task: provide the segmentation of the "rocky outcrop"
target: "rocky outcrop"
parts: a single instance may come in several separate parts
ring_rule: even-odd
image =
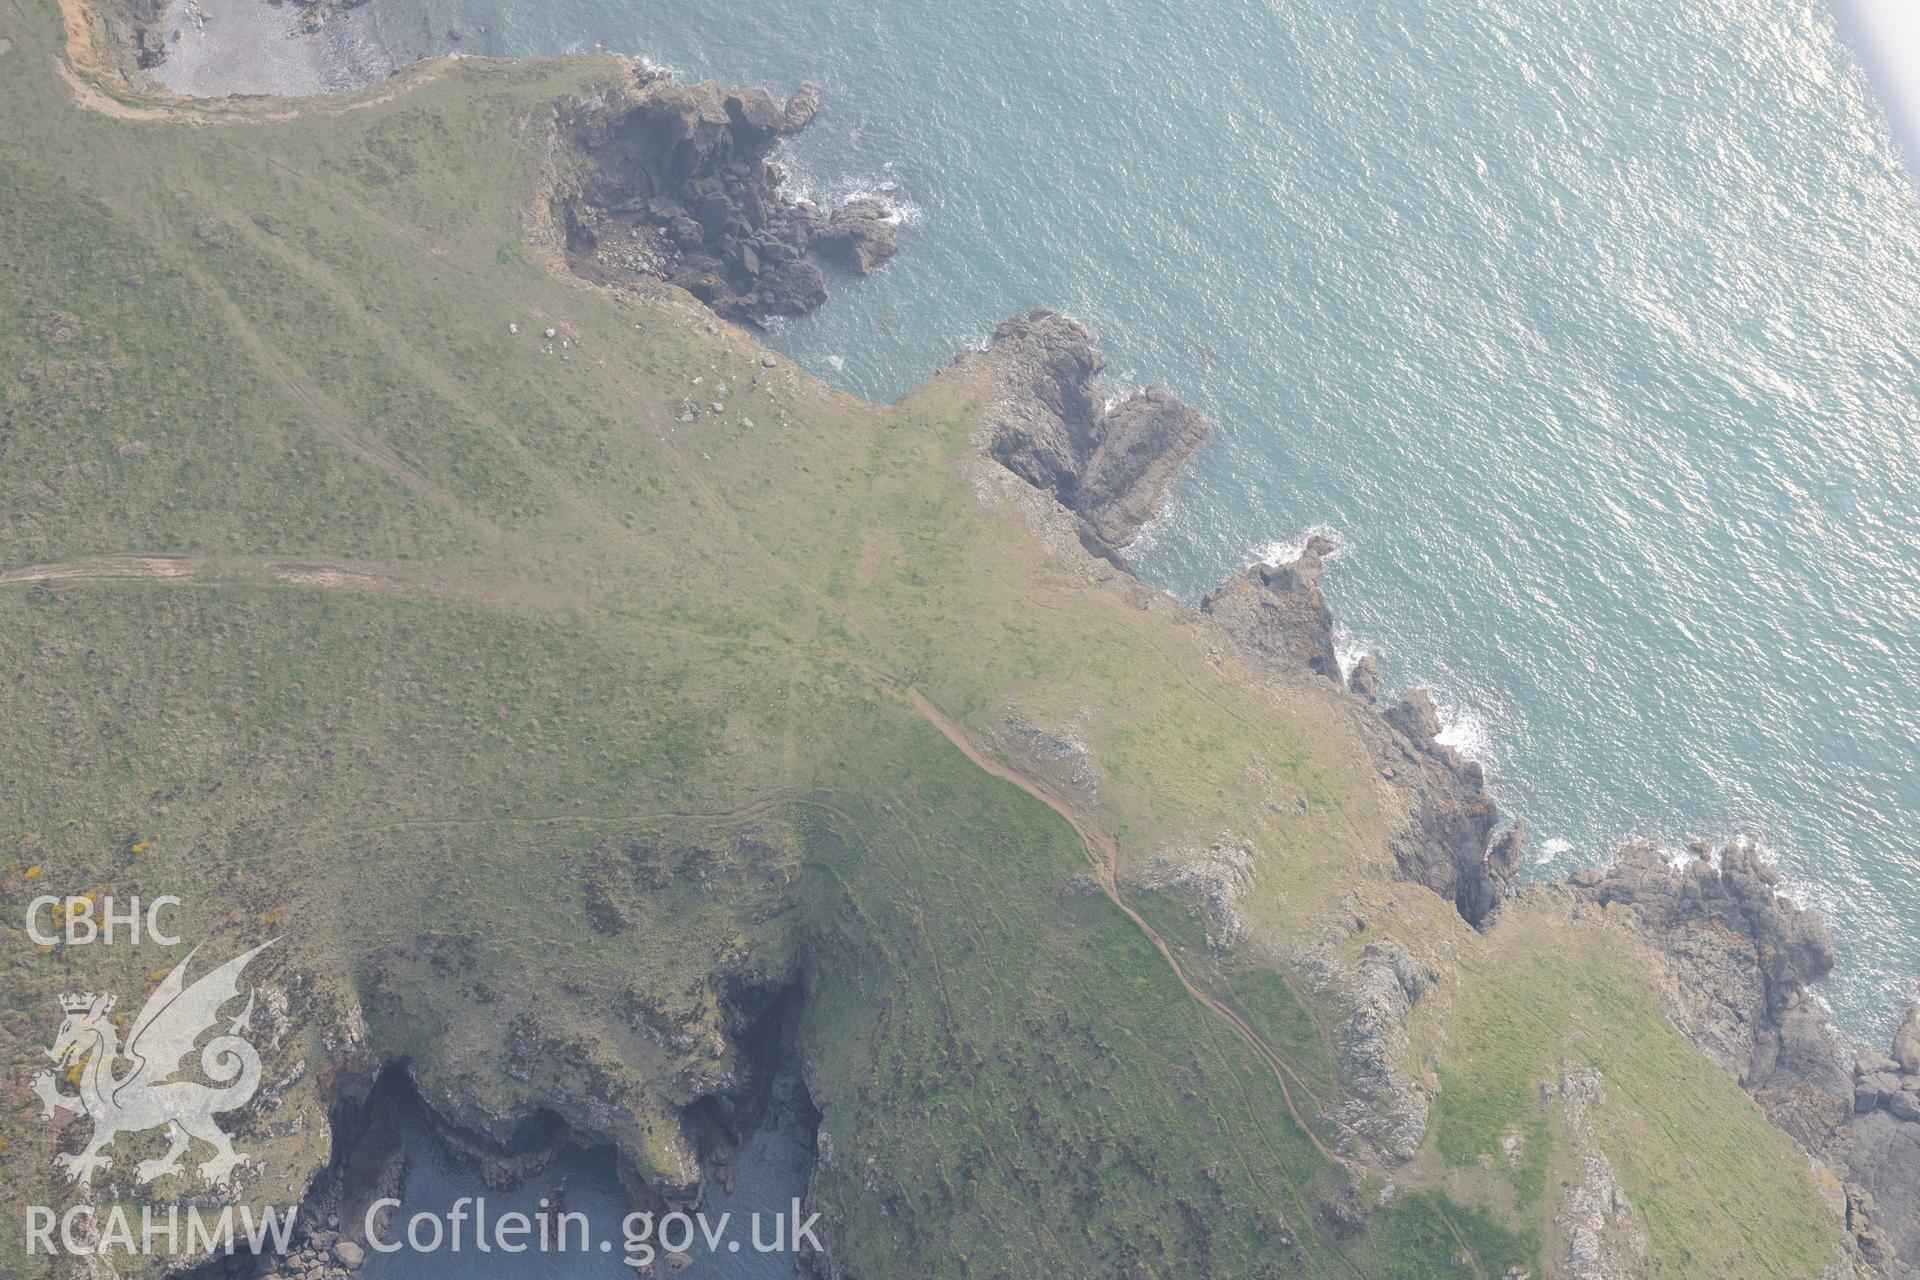
[[[1920,1122],[1900,1118],[1882,1109],[1858,1115],[1847,1127],[1849,1180],[1847,1190],[1848,1224],[1865,1258],[1883,1274],[1896,1280],[1911,1280],[1920,1275],[1920,1203]]]
[[[790,96],[783,110],[779,125],[779,132],[784,136],[791,136],[799,133],[812,123],[824,104],[823,92],[820,86],[811,82],[802,82]]]
[[[1364,717],[1360,726],[1385,781],[1406,792],[1408,818],[1395,839],[1394,853],[1401,872],[1454,902],[1464,918],[1478,927],[1494,912],[1518,868],[1524,829],[1517,825],[1493,840],[1499,814],[1480,765],[1440,741],[1443,725],[1429,693],[1417,688],[1376,716]],[[1325,561],[1336,551],[1332,540],[1315,534],[1293,561],[1254,565],[1203,597],[1200,609],[1219,623],[1249,663],[1282,677],[1322,679],[1372,705],[1381,691],[1378,667],[1370,655],[1362,658],[1344,685],[1336,652],[1332,616],[1321,587]]]
[[[1398,702],[1381,714],[1382,718],[1409,741],[1422,750],[1431,751],[1440,748],[1438,740],[1444,728],[1437,709],[1428,690],[1417,688],[1410,691]]]
[[[1205,922],[1205,938],[1208,950],[1220,955],[1230,951],[1240,942],[1246,925],[1239,904],[1253,884],[1259,859],[1253,842],[1222,837],[1211,841],[1205,849],[1162,847],[1148,863],[1143,887],[1150,891],[1172,891],[1186,897]]]
[[[1001,393],[975,443],[1010,472],[1055,498],[1076,521],[1085,549],[1125,567],[1118,552],[1157,510],[1174,475],[1207,434],[1206,420],[1161,388],[1147,388],[1110,410],[1098,380],[1105,365],[1084,325],[1058,313],[1039,309],[1000,324],[987,351],[964,353],[955,362],[960,368],[987,366]],[[1492,841],[1499,817],[1480,766],[1439,741],[1441,723],[1429,695],[1418,689],[1381,715],[1365,717],[1361,727],[1384,778],[1404,794],[1405,823],[1395,839],[1394,854],[1403,873],[1453,901],[1466,919],[1478,926],[1493,913],[1517,869],[1525,830],[1517,826]],[[1252,666],[1286,678],[1318,679],[1342,687],[1332,619],[1321,585],[1325,562],[1336,550],[1330,539],[1314,535],[1293,561],[1253,566],[1207,595],[1200,604]],[[1356,670],[1355,694],[1371,702],[1380,691],[1377,665],[1367,658]]]
[[[1394,850],[1401,872],[1453,901],[1465,920],[1477,926],[1486,922],[1505,895],[1518,867],[1525,831],[1518,823],[1494,839],[1499,810],[1487,788],[1483,767],[1439,740],[1442,725],[1430,695],[1423,689],[1414,689],[1378,717],[1391,734],[1372,735],[1376,758],[1387,781],[1415,792],[1414,819],[1396,841]]]
[[[1034,769],[1061,785],[1070,788],[1096,804],[1100,796],[1099,776],[1095,755],[1088,741],[1088,733],[1092,720],[1091,712],[1084,708],[1076,715],[1063,722],[1044,723],[1036,720],[1017,704],[1010,702],[1004,707],[1002,719],[1003,733],[996,735],[1007,747],[1028,761]]]
[[[1083,514],[1105,542],[1117,548],[1125,545],[1159,510],[1167,492],[1187,458],[1200,446],[1209,431],[1207,420],[1164,388],[1150,385],[1099,416],[1096,445],[1081,474],[1077,494]]]
[[[1492,916],[1500,902],[1506,897],[1519,870],[1527,829],[1523,821],[1517,820],[1493,836],[1487,845],[1485,854],[1478,864],[1470,864],[1463,875],[1456,860],[1457,903],[1464,917],[1471,922],[1483,922]]]
[[[1361,655],[1356,661],[1347,679],[1348,691],[1370,706],[1378,701],[1381,690],[1381,676],[1376,658],[1371,653]]]
[[[1583,871],[1553,890],[1620,917],[1668,956],[1667,1011],[1679,1028],[1745,1087],[1775,1123],[1804,1146],[1831,1188],[1862,1258],[1890,1280],[1920,1280],[1920,1213],[1920,1014],[1916,1006],[1895,1036],[1894,1055],[1862,1055],[1851,1078],[1840,1067],[1826,1013],[1809,991],[1834,965],[1833,945],[1819,917],[1779,895],[1779,877],[1746,841],[1716,849],[1702,844],[1678,867],[1653,845],[1633,844],[1610,869]],[[1079,522],[1082,545],[1109,559],[1155,510],[1173,473],[1204,435],[1204,423],[1165,392],[1144,394],[1108,411],[1097,381],[1103,365],[1083,325],[1039,310],[1000,325],[987,352],[962,355],[956,365],[989,363],[1003,394],[977,444],[1009,471],[1052,496]],[[1358,721],[1385,783],[1403,793],[1404,822],[1392,846],[1402,873],[1450,899],[1469,923],[1486,925],[1508,895],[1523,858],[1524,824],[1501,829],[1482,767],[1442,741],[1443,724],[1430,694],[1417,689]],[[1438,978],[1387,937],[1368,946],[1356,965],[1296,950],[1294,962],[1349,1009],[1339,1046],[1349,1098],[1334,1114],[1346,1149],[1392,1165],[1408,1159],[1422,1143],[1431,1098],[1404,1070],[1407,1017]],[[1203,598],[1202,607],[1252,666],[1287,678],[1330,682],[1370,710],[1381,696],[1379,665],[1368,655],[1343,680],[1321,579],[1334,543],[1314,536],[1292,562],[1254,565]],[[1645,1228],[1585,1125],[1586,1101],[1601,1085],[1598,1074],[1570,1066],[1542,1106],[1557,1107],[1574,1138],[1579,1177],[1565,1181],[1555,1223],[1565,1243],[1562,1272],[1592,1280],[1639,1273],[1648,1248]],[[1188,859],[1153,864],[1153,887],[1203,886],[1210,921],[1209,945],[1230,947],[1239,930],[1232,904],[1254,862]]]
[[[1749,1089],[1785,1088],[1804,1081],[1835,1095],[1847,1086],[1824,1017],[1809,988],[1831,971],[1836,955],[1819,913],[1799,907],[1778,893],[1779,873],[1760,859],[1751,841],[1733,840],[1718,848],[1696,842],[1686,863],[1676,867],[1658,847],[1643,841],[1629,844],[1607,870],[1576,872],[1569,882],[1600,904],[1632,912],[1637,927],[1658,942],[1676,972],[1668,1011],[1697,1044]]]
[[[871,197],[858,197],[847,201],[831,217],[813,241],[812,248],[821,255],[856,273],[871,274],[892,257],[897,249],[896,221],[892,212],[884,202]]]
[[[1362,727],[1384,781],[1408,794],[1408,820],[1394,838],[1393,850],[1400,873],[1454,902],[1462,917],[1477,927],[1486,923],[1503,900],[1518,869],[1525,838],[1525,824],[1516,823],[1494,835],[1499,822],[1498,807],[1488,790],[1482,766],[1441,741],[1442,723],[1428,691],[1416,688]]]
[[[1112,560],[1158,510],[1176,473],[1209,432],[1206,420],[1163,388],[1149,386],[1109,410],[1099,377],[1105,365],[1084,325],[1058,313],[1038,309],[999,325],[987,352],[964,353],[958,363],[988,362],[1003,392],[980,441],[988,453],[1014,474],[1050,494],[1078,518],[1088,548]]]
[[[1852,1082],[1852,1113],[1844,1124],[1842,1151],[1850,1177],[1847,1188],[1849,1225],[1863,1253],[1883,1274],[1903,1280],[1920,1277],[1920,1004],[1911,1004],[1893,1039],[1891,1056],[1869,1051],[1857,1056]]]
[[[131,60],[134,68],[151,69],[165,61],[168,44],[168,30],[165,22],[167,0],[102,0],[93,7],[108,37],[108,48],[123,51],[121,58]]]
[[[1819,914],[1780,895],[1778,874],[1747,839],[1723,843],[1696,842],[1679,862],[1649,842],[1631,842],[1608,868],[1576,871],[1566,886],[1580,900],[1598,906],[1650,941],[1667,962],[1661,997],[1668,1016],[1697,1047],[1738,1081],[1773,1121],[1843,1183],[1847,1226],[1863,1259],[1891,1280],[1920,1280],[1920,1124],[1920,1024],[1920,1004],[1911,1009],[1893,1039],[1894,1054],[1860,1053],[1848,1071],[1827,1014],[1810,989],[1834,966],[1834,948]]]
[[[1892,1042],[1893,1059],[1901,1071],[1910,1074],[1920,1074],[1920,1001],[1910,1006]]]
[[[341,13],[355,9],[367,4],[370,0],[292,0],[293,9],[297,15],[298,30],[307,33],[321,31],[329,20]]]
[[[782,190],[786,175],[770,156],[776,142],[805,128],[819,114],[822,98],[818,86],[803,84],[783,105],[764,89],[724,90],[710,82],[684,86],[663,72],[629,65],[629,83],[561,109],[560,135],[580,162],[571,177],[557,183],[548,203],[575,271],[605,284],[660,279],[684,289],[727,319],[762,326],[773,316],[805,314],[821,305],[827,296],[827,277],[807,255],[814,250],[862,273],[878,269],[897,248],[894,218],[883,202],[870,198],[854,199],[830,215],[810,201],[792,199]]]
[[[1598,1069],[1564,1060],[1559,1080],[1541,1084],[1542,1108],[1555,1112],[1572,1152],[1577,1176],[1563,1179],[1555,1226],[1564,1245],[1562,1265],[1555,1273],[1571,1280],[1624,1280],[1643,1273],[1649,1240],[1596,1135],[1592,1112],[1606,1105],[1605,1077]],[[1512,1160],[1518,1147],[1508,1149]]]
[[[1265,668],[1283,673],[1307,672],[1339,684],[1341,675],[1334,645],[1332,616],[1321,589],[1323,560],[1335,552],[1335,543],[1318,534],[1310,538],[1296,560],[1274,564],[1255,564],[1203,597],[1200,609],[1220,622],[1240,643],[1243,653]]]
[[[1394,1165],[1411,1159],[1424,1139],[1433,1097],[1402,1069],[1407,1047],[1406,1019],[1438,979],[1438,974],[1415,959],[1397,940],[1387,937],[1366,945],[1359,962],[1337,987],[1349,1011],[1339,1039],[1344,1082],[1352,1098],[1337,1114],[1345,1135],[1365,1142],[1373,1157]]]

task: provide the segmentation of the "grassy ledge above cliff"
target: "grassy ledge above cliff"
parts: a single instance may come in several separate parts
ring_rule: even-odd
[[[702,1173],[686,1114],[741,1073],[731,1001],[740,988],[804,983],[800,1046],[823,1124],[813,1195],[841,1275],[1486,1276],[1569,1273],[1597,1160],[1609,1171],[1600,1242],[1639,1274],[1821,1276],[1842,1239],[1801,1157],[1662,1017],[1646,961],[1615,930],[1532,911],[1483,936],[1427,888],[1399,879],[1391,847],[1405,804],[1370,759],[1356,702],[1334,687],[1255,674],[1211,621],[1084,554],[1043,497],[970,447],[997,390],[977,365],[944,372],[890,407],[829,389],[678,293],[616,294],[574,278],[532,227],[556,165],[556,109],[620,78],[612,60],[442,63],[342,102],[179,105],[75,80],[57,7],[23,0],[0,20],[0,608],[0,905],[5,914],[4,1251],[25,1205],[75,1202],[52,1162],[85,1128],[43,1122],[28,1087],[66,990],[145,994],[163,966],[148,952],[31,948],[16,928],[37,893],[180,894],[184,934],[222,956],[282,934],[261,964],[276,1019],[262,1046],[273,1087],[237,1126],[256,1162],[235,1193],[258,1203],[297,1197],[328,1157],[328,1108],[401,1059],[433,1105],[484,1134],[550,1107],[660,1190],[685,1193]],[[1347,1066],[1355,989],[1404,956],[1420,993],[1380,1035],[1392,1065],[1432,1106],[1410,1162],[1373,1161]],[[1223,943],[1188,871],[1220,851],[1245,862],[1236,937]],[[91,1191],[98,1203],[198,1194],[187,1178],[136,1187],[131,1148]],[[54,1274],[51,1263],[5,1252],[4,1275]]]

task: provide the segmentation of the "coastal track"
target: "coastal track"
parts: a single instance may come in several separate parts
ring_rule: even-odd
[[[950,720],[917,690],[909,687],[902,691],[914,709],[977,766],[993,776],[1014,785],[1052,809],[1070,825],[1080,839],[1103,892],[1158,950],[1186,992],[1225,1022],[1272,1072],[1294,1122],[1323,1156],[1345,1167],[1356,1168],[1355,1162],[1327,1147],[1313,1130],[1295,1102],[1288,1081],[1319,1102],[1289,1063],[1235,1010],[1191,981],[1163,936],[1125,900],[1118,885],[1119,850],[1110,838],[1087,825],[1069,808],[1031,780],[982,753],[960,727]]]

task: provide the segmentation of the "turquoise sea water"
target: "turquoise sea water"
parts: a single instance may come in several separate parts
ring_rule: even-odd
[[[873,6],[860,0],[379,0],[379,24],[398,48],[439,52],[457,25],[469,50],[526,56],[604,43],[700,77],[786,89],[804,77],[826,85],[830,109],[788,155],[798,183],[820,197],[888,189],[911,223],[900,257],[875,279],[842,282],[821,314],[777,329],[773,341],[820,374],[869,396],[892,397],[1016,310],[1043,303],[1079,315],[1100,334],[1116,390],[1159,381],[1209,413],[1218,430],[1136,552],[1144,576],[1190,598],[1267,547],[1324,526],[1343,544],[1329,590],[1347,646],[1378,651],[1390,687],[1430,682],[1463,745],[1486,762],[1505,807],[1530,822],[1542,874],[1602,859],[1622,837],[1756,831],[1802,895],[1829,912],[1842,958],[1826,994],[1848,1032],[1880,1042],[1920,969],[1920,209],[1862,75],[1822,3],[1721,0],[1070,0]]]

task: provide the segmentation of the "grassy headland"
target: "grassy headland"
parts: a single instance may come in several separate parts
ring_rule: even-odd
[[[1395,879],[1382,786],[1339,692],[1255,680],[1203,618],[1102,565],[1049,550],[969,451],[991,388],[952,372],[883,407],[826,388],[682,296],[614,295],[558,271],[530,205],[550,166],[550,105],[614,78],[609,60],[440,63],[343,102],[156,104],[61,71],[68,34],[52,0],[18,0],[0,22],[0,496],[0,901],[7,918],[2,1214],[73,1198],[51,1162],[79,1133],[43,1122],[27,1091],[64,990],[146,991],[167,957],[130,949],[33,950],[16,928],[37,893],[180,894],[188,937],[220,955],[284,934],[267,971],[288,1005],[268,1070],[285,1088],[242,1132],[264,1171],[246,1196],[283,1202],[327,1159],[326,1105],[341,1079],[404,1058],[429,1099],[478,1129],[550,1106],[665,1186],[699,1176],[679,1114],[735,1072],[727,1002],[740,987],[804,984],[800,1045],[825,1134],[815,1190],[836,1260],[853,1276],[1492,1276],[1551,1273],[1565,1253],[1561,1194],[1595,1153],[1610,1162],[1648,1276],[1819,1276],[1841,1235],[1793,1146],[1663,1019],[1645,960],[1618,931],[1523,909],[1483,936],[1428,890]],[[1301,961],[1355,962],[1385,935],[1436,975],[1407,1021],[1403,1069],[1436,1091],[1422,1152],[1393,1170],[1348,1152],[1341,1129],[1343,1008]],[[1256,850],[1241,941],[1223,952],[1153,860],[1224,840]],[[1076,725],[1094,785],[1049,775],[1020,751],[1011,722]],[[1554,1091],[1585,1070],[1605,1077],[1604,1099]],[[127,1151],[105,1186],[133,1200]]]

